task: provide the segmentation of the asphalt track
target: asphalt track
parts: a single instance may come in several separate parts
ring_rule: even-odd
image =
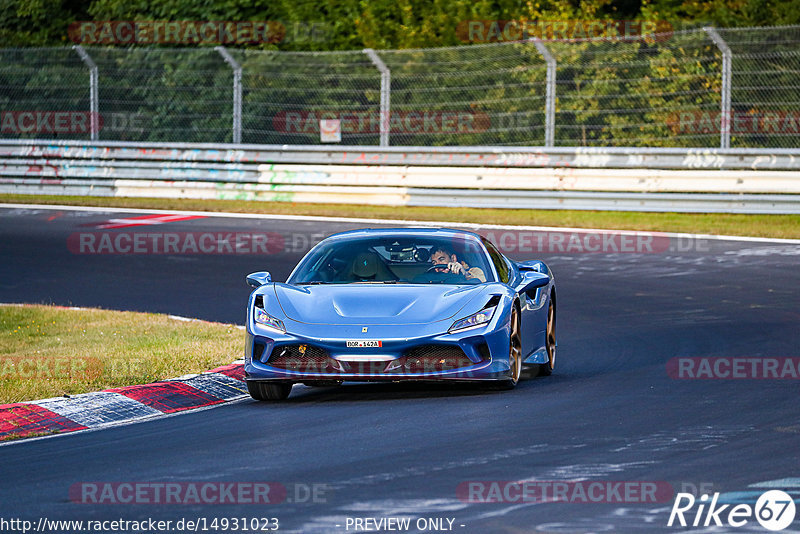
[[[667,361],[677,356],[800,357],[800,244],[730,241],[689,241],[658,253],[540,253],[557,275],[559,294],[559,356],[554,376],[525,380],[511,393],[459,388],[369,384],[320,389],[297,387],[287,403],[269,405],[248,400],[207,410],[127,426],[0,446],[0,519],[169,519],[278,517],[281,532],[346,532],[346,518],[382,517],[451,518],[454,532],[767,532],[752,519],[745,528],[683,529],[666,526],[673,499],[657,503],[469,503],[459,499],[458,485],[470,481],[546,480],[667,481],[676,492],[695,487],[731,495],[763,482],[800,477],[800,409],[798,380],[675,380],[667,374]],[[248,291],[243,278],[250,271],[268,269],[281,281],[305,250],[301,237],[366,226],[355,223],[209,218],[162,224],[157,231],[200,232],[260,231],[280,234],[289,245],[270,255],[204,254],[76,254],[67,248],[68,236],[132,214],[0,208],[0,302],[37,302],[171,313],[242,324]],[[289,499],[272,505],[88,504],[70,501],[70,486],[88,481],[131,482],[276,481],[289,488]],[[326,491],[313,502],[304,502],[304,488],[324,483]],[[799,521],[783,532],[800,532]],[[136,226],[125,231],[156,231]],[[517,260],[531,254],[508,253]]]

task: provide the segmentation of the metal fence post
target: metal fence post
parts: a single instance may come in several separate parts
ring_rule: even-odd
[[[731,86],[732,64],[732,52],[722,37],[714,27],[703,27],[704,30],[722,53],[722,70],[721,107],[720,130],[720,148],[726,149],[730,147],[731,107]]]
[[[81,45],[74,45],[73,48],[90,70],[90,140],[97,141],[99,137],[99,77],[98,68],[96,64]]]
[[[232,133],[233,143],[237,144],[241,144],[242,120],[242,86],[241,82],[242,74],[242,70],[241,66],[229,53],[224,46],[216,46],[215,49],[231,67],[233,71],[233,109],[232,113],[233,117]]]
[[[362,50],[370,59],[379,71],[381,75],[380,104],[380,113],[381,117],[380,124],[380,146],[384,147],[389,146],[390,116],[391,73],[390,70],[374,50],[369,48]]]
[[[555,111],[556,85],[556,70],[557,64],[556,60],[545,45],[537,38],[532,39],[537,50],[545,60],[547,65],[546,70],[546,92],[545,115],[545,147],[554,147]]]

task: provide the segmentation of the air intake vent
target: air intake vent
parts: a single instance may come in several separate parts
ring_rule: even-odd
[[[336,371],[334,364],[324,349],[306,344],[296,344],[275,347],[272,352],[267,364],[271,366],[288,370],[313,373],[316,372],[332,372]]]
[[[446,371],[475,365],[466,355],[460,347],[452,345],[423,345],[425,346],[416,347],[408,351],[404,354],[406,361],[404,367],[407,372],[433,372]]]
[[[252,359],[255,361],[260,361],[266,346],[265,344],[259,342],[255,342],[253,346],[253,350]]]

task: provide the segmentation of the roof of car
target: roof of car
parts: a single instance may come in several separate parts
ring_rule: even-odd
[[[398,228],[369,228],[340,232],[327,237],[329,238],[368,237],[372,236],[381,237],[454,237],[469,237],[479,239],[480,237],[478,233],[458,229],[421,227],[413,228],[402,227]]]

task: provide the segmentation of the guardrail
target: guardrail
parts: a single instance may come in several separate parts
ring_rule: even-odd
[[[0,139],[0,157],[37,157],[87,159],[115,159],[224,162],[330,164],[343,164],[529,167],[639,168],[662,169],[685,169],[800,170],[800,149],[750,149],[595,147],[406,147],[291,145],[264,145],[189,143],[107,142]]]
[[[30,140],[0,140],[0,192],[145,197],[245,199],[252,200],[366,204],[565,209],[760,213],[800,213],[800,150],[711,149],[436,147],[394,148],[365,147],[173,144]]]

